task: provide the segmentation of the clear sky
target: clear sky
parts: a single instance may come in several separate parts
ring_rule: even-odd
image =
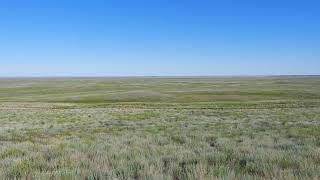
[[[185,0],[54,0],[0,0],[0,76],[135,76],[144,75],[148,76],[167,75],[257,75],[312,74],[320,74],[320,1],[312,0]]]

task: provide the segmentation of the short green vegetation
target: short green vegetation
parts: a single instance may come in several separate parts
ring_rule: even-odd
[[[166,179],[170,180],[199,179],[320,179],[320,76],[283,76],[281,77],[253,77],[151,78],[78,78],[0,79],[0,179],[135,179]]]

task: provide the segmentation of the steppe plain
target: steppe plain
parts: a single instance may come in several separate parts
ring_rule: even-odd
[[[0,179],[150,179],[320,179],[320,76],[280,76],[258,77],[123,77],[69,78],[0,78]]]

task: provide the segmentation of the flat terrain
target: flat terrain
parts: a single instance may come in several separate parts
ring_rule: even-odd
[[[0,179],[182,179],[320,179],[320,76],[281,76],[279,77],[198,77],[163,78],[151,77],[129,78],[0,78]]]

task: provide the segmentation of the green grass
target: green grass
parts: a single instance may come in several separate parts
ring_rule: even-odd
[[[0,179],[320,179],[320,76],[283,76],[281,77],[236,77],[142,78],[50,78],[0,79]]]

